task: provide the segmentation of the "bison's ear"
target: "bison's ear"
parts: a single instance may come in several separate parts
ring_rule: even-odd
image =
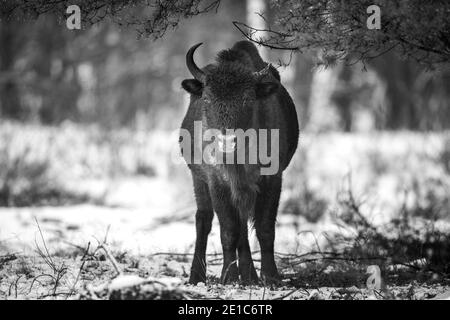
[[[256,97],[259,98],[265,98],[276,92],[279,86],[279,84],[275,82],[258,82],[256,86]]]
[[[201,82],[195,79],[186,79],[182,81],[182,87],[188,92],[195,95],[202,95],[203,86]]]

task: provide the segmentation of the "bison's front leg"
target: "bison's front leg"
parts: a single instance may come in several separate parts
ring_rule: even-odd
[[[206,183],[194,177],[194,189],[197,206],[197,210],[195,218],[196,222],[196,236],[195,251],[192,264],[189,282],[196,285],[199,282],[206,282],[206,262],[205,258],[207,245],[207,241],[212,225],[213,215],[214,215],[210,198],[208,187]]]
[[[206,282],[206,255],[207,239],[212,226],[213,212],[212,210],[202,210],[198,209],[196,213],[196,239],[195,250],[192,263],[190,277],[189,282],[193,284],[197,284],[199,282]]]
[[[239,238],[239,215],[231,200],[230,190],[227,186],[219,184],[210,185],[210,191],[214,209],[216,212],[219,220],[220,228],[220,234],[222,245],[224,261],[221,276],[221,282],[224,283],[236,282],[238,278],[237,258],[236,254]]]
[[[257,236],[261,249],[261,276],[264,281],[271,283],[278,283],[281,279],[276,266],[274,256],[275,224],[281,189],[281,177],[275,176],[266,177],[260,186],[260,192],[257,197],[255,209],[255,227]]]

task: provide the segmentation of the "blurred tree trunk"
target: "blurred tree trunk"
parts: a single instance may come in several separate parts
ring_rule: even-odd
[[[379,76],[386,85],[386,95],[387,101],[385,122],[384,127],[391,130],[400,129],[407,129],[416,130],[420,129],[420,113],[417,107],[414,94],[415,92],[414,84],[416,79],[419,74],[419,68],[414,65],[410,62],[398,59],[394,54],[390,53],[371,62]]]
[[[60,25],[55,17],[49,16],[43,16],[36,23],[32,37],[36,42],[36,49],[31,59],[32,67],[39,79],[34,85],[35,94],[40,97],[42,102],[39,109],[39,117],[40,121],[47,124],[56,123],[69,119],[74,121],[78,116],[77,102],[81,92],[81,88],[78,77],[77,68],[82,57],[72,54],[71,45],[77,35],[78,34],[67,30],[64,25]]]
[[[254,28],[259,30],[263,30],[267,28],[267,22],[261,15],[266,16],[268,6],[266,0],[246,0],[247,16],[246,20],[248,25]],[[259,47],[258,49],[263,60],[267,60],[268,56],[267,47]],[[255,40],[262,37],[265,37],[266,33],[262,31],[258,31],[254,36]]]
[[[17,81],[17,77],[14,71],[14,64],[16,60],[17,54],[21,47],[20,30],[20,23],[13,21],[7,21],[3,19],[0,19],[0,41],[1,45],[0,52],[0,116],[15,119],[20,119],[23,115],[22,105],[19,96],[19,90]]]
[[[313,76],[313,68],[314,64],[312,58],[310,54],[295,54],[295,58],[293,62],[292,61],[294,72],[294,78],[292,82],[292,90],[290,91],[296,104],[297,112],[301,129],[303,129],[309,121],[310,115],[309,103],[311,95],[312,82]]]
[[[353,116],[352,103],[355,96],[353,88],[351,84],[352,76],[353,76],[352,69],[348,66],[341,64],[335,67],[337,69],[337,87],[331,97],[332,101],[333,101],[337,108],[338,113],[340,117],[340,126],[344,132],[351,132],[352,128]]]
[[[339,116],[336,109],[331,106],[332,105],[331,100],[337,86],[339,71],[337,67],[330,68],[314,68],[312,75],[310,95],[310,98],[308,103],[309,115],[308,129],[314,132],[319,132],[325,130],[339,130],[338,124],[339,120]]]
[[[44,21],[38,21],[41,23],[36,34],[36,36],[39,46],[38,58],[36,61],[35,69],[42,80],[40,84],[41,85],[40,89],[42,96],[42,104],[39,111],[40,119],[43,123],[52,123],[55,117],[55,111],[56,113],[54,102],[50,93],[52,83],[51,82],[51,68],[52,58],[55,49],[55,45],[53,42],[54,32],[58,32],[58,27],[54,25],[53,20],[50,18]]]

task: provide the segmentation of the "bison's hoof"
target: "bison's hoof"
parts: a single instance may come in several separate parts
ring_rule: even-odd
[[[283,284],[282,279],[282,278],[277,272],[275,273],[262,273],[261,276],[262,281],[264,284],[265,285],[271,285],[278,286]]]
[[[259,284],[259,280],[258,277],[252,277],[248,278],[241,278],[242,284],[245,285],[257,285]]]
[[[224,265],[224,269],[222,270],[221,281],[222,284],[228,284],[237,282],[239,279],[238,269],[235,263],[233,263],[227,268],[226,269]]]
[[[240,271],[241,282],[245,285],[254,285],[259,283],[259,280],[255,269],[252,264],[251,267],[241,268],[240,267],[239,273]]]
[[[195,285],[200,282],[206,283],[206,274],[201,272],[197,272],[193,270],[191,270],[191,274],[189,279],[189,283]]]

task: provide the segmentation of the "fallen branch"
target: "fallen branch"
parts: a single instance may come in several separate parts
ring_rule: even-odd
[[[97,248],[94,252],[94,255],[98,250],[103,250],[106,256],[106,257],[111,263],[115,270],[117,274],[116,276],[121,275],[123,274],[116,260],[112,254],[110,252],[107,246],[107,239],[110,228],[108,225],[107,229],[103,242],[101,242],[97,239],[94,237],[97,240],[98,244]]]
[[[90,242],[88,242],[88,244],[86,248],[83,256],[81,259],[82,263],[80,267],[74,283],[69,293],[66,298],[66,299],[70,297],[75,292],[75,288],[78,282],[86,261],[85,257],[88,255],[90,246]]]

